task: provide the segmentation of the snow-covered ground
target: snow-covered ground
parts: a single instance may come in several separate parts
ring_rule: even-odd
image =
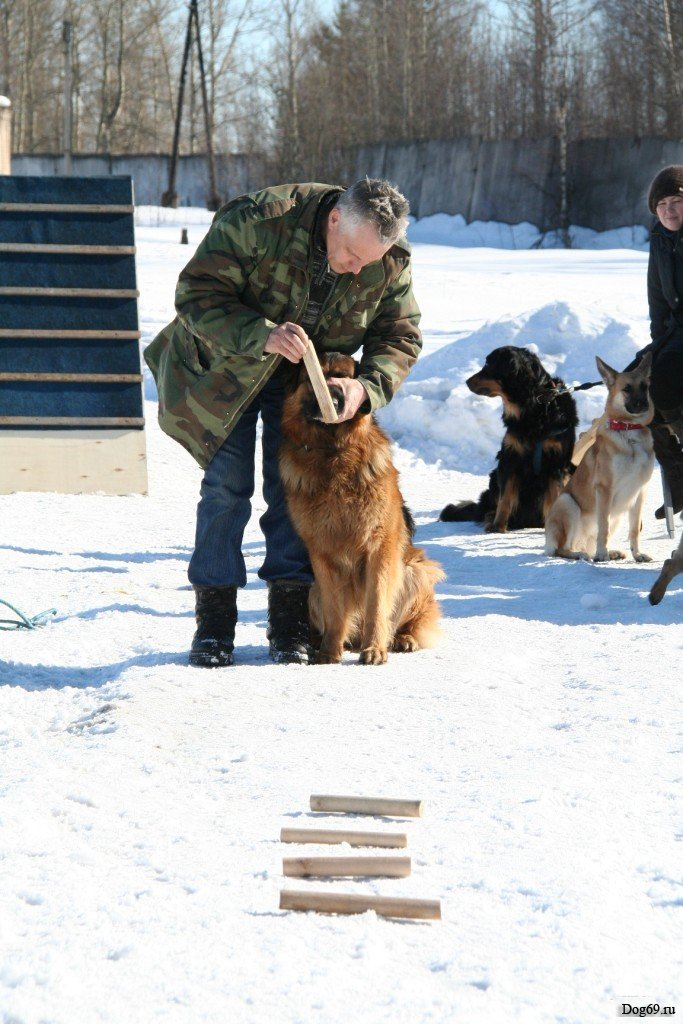
[[[614,1019],[621,1004],[683,1007],[680,698],[683,586],[674,584],[656,609],[645,598],[671,543],[651,513],[662,497],[656,474],[647,505],[643,544],[655,563],[574,564],[544,557],[538,529],[502,536],[436,521],[444,502],[478,494],[500,440],[500,403],[473,397],[462,380],[498,343],[528,344],[567,382],[596,380],[595,352],[619,367],[646,341],[644,253],[636,249],[564,251],[449,247],[435,233],[415,242],[415,281],[424,316],[425,356],[381,420],[394,437],[404,493],[418,521],[418,540],[447,570],[439,595],[444,615],[444,640],[435,650],[391,657],[382,668],[359,668],[349,654],[341,667],[275,667],[266,660],[264,587],[255,575],[264,553],[257,521],[264,508],[258,491],[245,541],[250,581],[240,597],[236,666],[211,673],[186,666],[194,608],[185,573],[191,550],[200,470],[156,427],[154,384],[146,379],[150,495],[119,497],[19,493],[0,497],[3,580],[0,596],[31,614],[55,605],[58,615],[42,630],[0,633],[0,1020],[5,1024],[262,1024],[434,1024],[507,1021],[591,1024]],[[405,822],[413,870],[410,879],[291,884],[302,887],[438,898],[444,914],[439,924],[279,912],[282,858],[299,850],[279,844],[281,826],[314,824],[307,800],[312,792],[408,796],[425,800],[425,818]],[[144,343],[171,317],[175,279],[206,228],[207,213],[140,211],[136,234]],[[579,401],[584,423],[598,410],[605,390],[596,388]],[[179,245],[179,225],[189,227],[190,247]]]

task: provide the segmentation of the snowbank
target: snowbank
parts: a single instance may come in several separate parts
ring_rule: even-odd
[[[407,381],[393,400],[379,415],[382,425],[401,446],[417,453],[427,462],[438,462],[445,468],[485,474],[491,467],[501,439],[501,404],[499,400],[472,395],[464,381],[483,365],[488,352],[503,345],[523,346],[538,355],[548,372],[559,376],[569,385],[600,380],[593,357],[598,354],[611,365],[622,369],[642,345],[631,324],[620,322],[593,309],[556,301],[520,316],[503,318],[485,325],[419,360]],[[576,394],[581,430],[601,413],[605,398],[604,387]]]
[[[564,248],[558,231],[542,234],[537,227],[527,222],[511,225],[502,223],[475,221],[468,224],[462,215],[449,215],[440,213],[412,221],[408,231],[408,239],[412,242],[470,248],[528,249],[533,248]],[[569,230],[572,247],[579,249],[635,249],[643,251],[648,248],[648,232],[641,224],[630,227],[622,227],[604,232],[598,232],[580,226],[571,226]]]

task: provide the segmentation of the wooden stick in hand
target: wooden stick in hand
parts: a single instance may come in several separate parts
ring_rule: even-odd
[[[314,392],[318,401],[324,423],[337,423],[337,414],[313,344],[309,342],[303,357],[304,362],[308,372]]]

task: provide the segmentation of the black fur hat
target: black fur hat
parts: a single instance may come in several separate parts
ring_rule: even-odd
[[[679,194],[683,195],[683,165],[671,165],[660,171],[653,180],[650,186],[648,196],[648,205],[651,212],[656,215],[656,206],[663,198]]]

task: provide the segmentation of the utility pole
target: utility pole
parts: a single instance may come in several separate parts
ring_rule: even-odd
[[[169,182],[167,190],[161,196],[161,206],[178,207],[178,195],[176,189],[176,180],[185,83],[188,61],[191,50],[193,27],[197,46],[205,127],[206,146],[209,174],[209,193],[207,197],[207,209],[216,211],[222,203],[217,192],[216,181],[215,158],[213,150],[212,127],[209,108],[198,15],[198,0],[190,0],[189,13],[180,77],[173,143],[169,172]]]
[[[63,149],[63,173],[69,177],[72,173],[72,135],[73,131],[72,86],[73,49],[72,38],[72,23],[66,19],[63,23],[64,81]]]

